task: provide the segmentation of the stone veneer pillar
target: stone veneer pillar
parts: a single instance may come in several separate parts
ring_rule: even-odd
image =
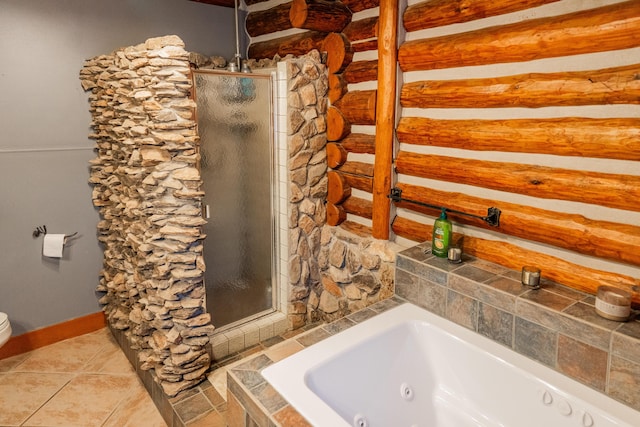
[[[99,210],[102,219],[98,225],[98,237],[104,246],[104,259],[98,291],[104,294],[100,300],[112,328],[124,331],[144,370],[152,370],[165,393],[172,396],[200,382],[210,366],[210,358],[205,347],[213,328],[204,307],[203,256],[201,202],[203,194],[198,166],[197,137],[193,102],[190,97],[191,87],[189,56],[181,39],[175,35],[150,39],[139,45],[125,48],[86,61],[79,75],[84,89],[89,92],[93,133],[89,136],[96,141],[97,156],[91,163],[90,181],[93,185],[93,203]]]
[[[288,207],[289,221],[289,279],[290,285],[288,315],[291,327],[295,329],[309,322],[335,320],[361,308],[393,295],[393,277],[395,254],[398,249],[397,245],[350,232],[341,227],[326,226],[327,165],[326,150],[326,114],[328,103],[328,83],[327,70],[318,51],[313,51],[307,55],[299,58],[287,58],[288,89],[287,102],[289,203]]]

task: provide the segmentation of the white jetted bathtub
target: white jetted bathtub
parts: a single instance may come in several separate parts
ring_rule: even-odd
[[[365,426],[374,427],[426,426],[433,427],[501,426],[508,427],[571,427],[640,426],[640,413],[486,338],[411,304],[403,304],[324,340],[264,369],[262,376],[315,427]]]

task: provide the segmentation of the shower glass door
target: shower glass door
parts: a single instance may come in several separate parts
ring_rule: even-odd
[[[203,201],[206,239],[204,243],[206,306],[216,328],[227,328],[273,311],[275,299],[272,283],[274,283],[274,227],[272,179],[274,172],[272,90],[271,77],[266,75],[195,71],[194,78],[197,107],[198,132],[201,139],[201,173],[205,194]]]

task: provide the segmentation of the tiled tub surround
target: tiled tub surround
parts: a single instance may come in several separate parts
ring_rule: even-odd
[[[263,377],[302,415],[314,426],[341,427],[359,426],[472,427],[538,427],[542,426],[565,427],[587,426],[594,427],[638,427],[639,412],[473,331],[408,302],[349,328],[262,370]]]
[[[605,319],[595,314],[595,297],[545,280],[543,271],[542,289],[534,290],[521,285],[519,272],[477,259],[465,257],[463,264],[452,264],[423,251],[431,244],[422,244],[399,253],[396,260],[396,294],[426,309],[487,337],[621,402],[640,411],[640,313],[634,312],[630,321],[622,323]]]
[[[270,365],[284,358],[356,324],[364,321],[401,303],[400,299],[393,297],[374,304],[370,306],[331,323],[321,325],[293,337],[251,357],[239,361],[227,368],[227,422],[230,427],[276,427],[303,427],[311,425],[261,376],[261,370]]]
[[[349,315],[332,323],[321,326],[277,345],[269,350],[235,363],[229,367],[227,380],[228,410],[227,414],[229,427],[268,426],[296,427],[310,425],[273,388],[260,374],[261,370],[291,354],[399,304],[405,299],[428,310],[470,329],[640,411],[640,314],[635,311],[631,320],[625,323],[615,322],[600,317],[594,312],[595,297],[542,279],[542,289],[534,290],[523,287],[520,282],[520,273],[485,261],[465,256],[462,264],[451,264],[446,260],[423,253],[431,244],[422,244],[400,252],[397,257],[395,282],[396,296]]]

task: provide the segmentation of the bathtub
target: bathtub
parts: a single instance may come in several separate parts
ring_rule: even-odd
[[[612,399],[484,337],[411,304],[406,303],[387,311],[313,345],[264,369],[262,375],[297,411],[315,427],[391,427],[409,426],[450,427],[482,426],[529,427],[570,427],[640,426],[640,413]]]

